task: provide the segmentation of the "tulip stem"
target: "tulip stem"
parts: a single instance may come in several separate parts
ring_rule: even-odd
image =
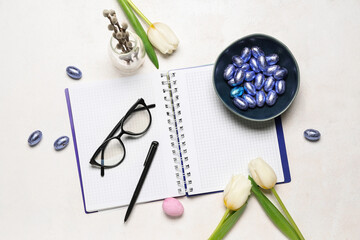
[[[275,189],[276,188],[271,188],[272,193],[274,194],[281,207],[288,219],[290,223],[294,228],[294,229],[300,238],[302,240],[304,240],[304,238],[296,224],[288,211],[280,198]]]
[[[127,1],[129,4],[138,15],[150,26],[153,24],[144,16],[144,15],[135,5],[131,0],[127,0]]]
[[[224,223],[227,218],[227,217],[231,210],[227,208],[225,213],[219,223],[216,228],[212,234],[209,239],[211,239],[214,234],[216,233],[219,228],[221,228],[222,224]]]

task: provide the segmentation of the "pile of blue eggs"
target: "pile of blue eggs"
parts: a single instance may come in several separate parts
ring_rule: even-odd
[[[288,73],[287,69],[278,65],[279,57],[277,54],[271,54],[266,56],[263,50],[262,50],[257,46],[250,48],[246,47],[242,50],[240,55],[234,55],[232,58],[232,63],[227,66],[224,71],[224,78],[232,88],[229,95],[233,98],[233,102],[236,107],[242,110],[247,110],[248,108],[263,107],[265,103],[269,106],[273,106],[276,102],[279,96],[285,92],[285,79]]]

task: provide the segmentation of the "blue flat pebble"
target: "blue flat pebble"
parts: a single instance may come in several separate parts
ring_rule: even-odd
[[[319,140],[321,135],[319,131],[314,129],[308,129],[304,131],[304,136],[307,140],[312,141],[317,141]]]
[[[69,142],[69,138],[67,136],[63,136],[59,138],[54,142],[54,147],[56,151],[62,150],[63,149],[67,146]]]
[[[66,72],[69,77],[73,79],[77,80],[81,79],[82,75],[82,74],[81,70],[73,66],[69,66],[66,68]]]
[[[42,137],[42,132],[39,130],[34,131],[29,137],[28,140],[28,144],[32,147],[36,145],[41,141]]]

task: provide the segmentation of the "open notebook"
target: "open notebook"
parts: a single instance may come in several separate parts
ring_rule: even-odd
[[[158,72],[148,74],[91,83],[84,83],[65,90],[76,155],[85,211],[90,212],[128,205],[143,168],[143,163],[151,142],[155,140],[159,142],[159,147],[137,202],[144,202],[162,199],[167,197],[188,196],[212,192],[222,191],[232,175],[239,173],[248,174],[248,161],[260,156],[273,167],[280,182],[290,182],[290,176],[280,118],[265,122],[249,122],[238,117],[229,111],[217,97],[212,84],[213,65],[203,66],[169,71],[166,75]],[[149,130],[144,136],[137,138],[121,137],[126,149],[126,158],[120,166],[105,171],[105,176],[101,178],[99,169],[91,166],[89,160],[94,152],[117,123],[138,98],[143,98],[147,104],[157,104],[151,111],[153,121]]]

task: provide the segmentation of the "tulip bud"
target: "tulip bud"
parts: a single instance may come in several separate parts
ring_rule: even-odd
[[[253,160],[248,164],[248,165],[252,178],[253,178],[257,185],[264,189],[270,189],[274,187],[277,181],[277,178],[275,173],[273,169],[261,158],[257,158]]]
[[[231,180],[226,187],[224,191],[224,203],[227,208],[231,210],[236,211],[242,207],[245,203],[247,201],[249,194],[250,196],[251,182],[244,176],[239,174],[239,175],[232,176]]]
[[[178,47],[179,41],[175,34],[174,33],[167,25],[163,23],[158,22],[151,25],[150,26],[147,33],[148,37],[149,40],[154,47],[158,49],[161,53],[166,54],[171,54]]]

